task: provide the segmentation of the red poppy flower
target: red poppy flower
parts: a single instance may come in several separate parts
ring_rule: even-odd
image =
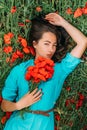
[[[65,105],[67,108],[70,104],[70,99],[67,99],[65,103]]]
[[[6,59],[6,63],[10,62],[10,57],[7,57]]]
[[[16,53],[15,51],[12,55],[11,60],[10,59],[11,63],[15,62],[18,57],[19,57]]]
[[[3,116],[1,119],[1,123],[4,124],[5,124],[6,120],[7,120],[6,116]]]
[[[17,50],[16,53],[18,56],[18,57],[23,58],[24,55],[23,54],[21,51]]]
[[[27,43],[26,39],[22,38],[21,40],[21,44],[23,47],[27,47]]]
[[[56,120],[59,121],[60,121],[60,115],[58,114],[56,114],[55,117]]]
[[[80,93],[79,94],[79,98],[80,100],[84,100],[84,95]]]
[[[13,36],[15,35],[11,32],[10,31],[7,35],[11,38],[15,37]]]
[[[39,12],[43,11],[42,10],[42,9],[39,5],[37,8],[36,6],[36,11]]]
[[[23,37],[19,35],[18,38],[17,42],[21,42],[21,41]]]
[[[17,60],[15,59],[22,58],[23,58],[24,54],[23,56],[23,53],[18,50],[17,51],[13,53],[10,61],[11,61],[11,63],[15,62]]]
[[[6,112],[6,118],[9,119],[12,113],[13,112]]]
[[[25,52],[27,54],[31,53],[30,52],[29,48],[25,47],[23,48],[23,52]]]
[[[28,19],[25,20],[26,23],[29,23],[32,22]]]
[[[78,108],[82,107],[83,103],[83,100],[78,100],[76,104],[76,109],[80,109]]]
[[[25,24],[20,22],[20,23],[17,24],[21,27],[24,27],[25,25]]]
[[[70,102],[74,104],[75,103],[75,99],[71,98],[70,101]]]
[[[17,10],[16,6],[13,6],[11,10],[11,12],[12,14],[16,12]]]
[[[87,14],[87,7],[85,7],[83,8],[82,9],[83,14]]]
[[[28,48],[27,45],[27,40],[21,36],[18,36],[18,40],[17,41],[21,43],[21,44],[24,48]]]
[[[35,52],[34,48],[30,46],[29,48],[30,52],[34,57],[36,53]]]
[[[12,56],[15,60],[16,59],[19,57],[15,51]]]
[[[70,91],[71,89],[68,85],[66,88],[67,91]]]
[[[47,65],[48,63],[48,65],[53,67],[54,66],[54,62],[52,60],[40,57],[37,58],[39,59],[36,59],[34,63],[36,64],[34,65],[39,65],[39,67],[45,67],[45,65]]]
[[[74,18],[76,18],[82,16],[82,9],[81,8],[77,8],[75,12],[74,13]]]
[[[66,13],[68,14],[72,14],[73,13],[71,8],[67,8]]]
[[[9,33],[4,35],[4,40],[5,44],[11,44],[11,38],[13,38],[14,34],[10,32]]]
[[[11,52],[12,52],[12,47],[10,46],[6,46],[8,47],[4,47],[3,51],[7,54]]]
[[[0,103],[1,103],[3,99],[1,95],[0,98]]]
[[[6,34],[4,36],[4,43],[7,44],[11,44],[11,40],[9,36]]]

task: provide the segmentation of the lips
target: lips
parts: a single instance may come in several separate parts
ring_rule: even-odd
[[[47,57],[50,58],[52,57],[52,54],[47,54]]]

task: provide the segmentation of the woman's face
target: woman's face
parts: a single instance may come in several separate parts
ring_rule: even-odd
[[[40,56],[51,59],[54,54],[56,50],[57,43],[57,39],[55,35],[53,33],[49,32],[45,32],[42,36],[42,38],[37,42],[34,41],[33,44],[34,47],[36,52],[36,57],[35,57],[36,59],[39,55]]]

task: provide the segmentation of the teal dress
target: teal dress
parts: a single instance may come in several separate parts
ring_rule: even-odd
[[[42,88],[42,92],[44,93],[40,101],[36,102],[35,104],[31,105],[31,109],[34,110],[41,110],[43,111],[48,110],[54,107],[55,103],[59,96],[65,79],[75,68],[80,62],[81,60],[78,58],[74,57],[69,53],[67,53],[67,54],[64,59],[63,59],[61,63],[55,63],[54,70],[54,74],[52,78],[45,82],[42,82],[39,86],[39,88]],[[10,118],[6,123],[4,130],[54,130],[54,115],[53,111],[48,113],[51,115],[48,117],[43,115],[30,113],[25,113],[24,115],[24,119],[20,116],[19,111],[14,111]],[[15,101],[17,101],[26,94],[29,90],[29,86],[28,81],[25,80],[25,77],[26,69],[30,66],[34,65],[34,61],[35,60],[31,59],[26,62],[24,62],[17,66],[13,68],[6,80],[5,85],[2,91],[2,95],[4,99],[11,101],[17,100]]]

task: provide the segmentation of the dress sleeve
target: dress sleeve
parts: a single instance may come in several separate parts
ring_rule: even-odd
[[[73,56],[69,53],[67,53],[65,58],[62,60],[61,65],[62,69],[67,75],[72,72],[81,61],[81,59]]]
[[[18,67],[17,66],[13,68],[7,78],[5,82],[5,84],[2,90],[2,95],[3,99],[11,101],[14,101],[17,95],[17,79]]]

